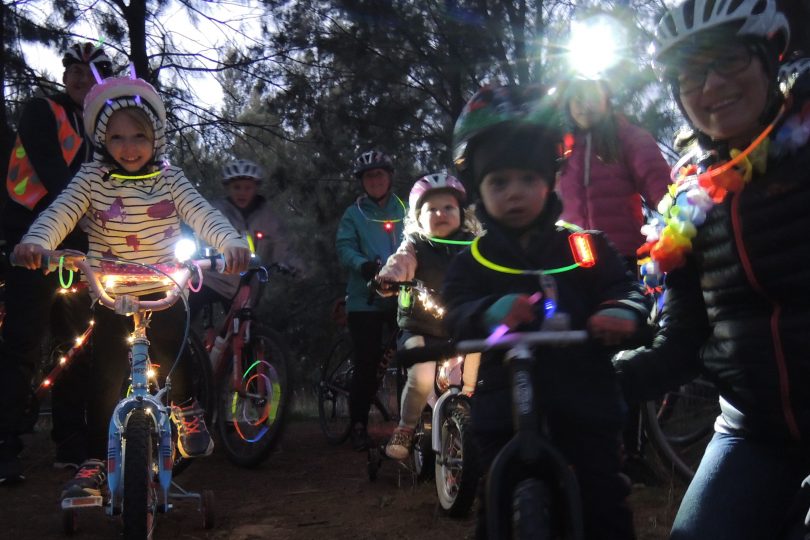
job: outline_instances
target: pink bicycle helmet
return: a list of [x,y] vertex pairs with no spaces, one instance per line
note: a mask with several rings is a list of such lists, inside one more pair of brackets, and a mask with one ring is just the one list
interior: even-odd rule
[[461,181],[455,177],[443,172],[426,175],[418,179],[414,184],[409,195],[409,206],[414,214],[418,215],[419,209],[427,196],[440,191],[445,192],[450,192],[458,198],[460,207],[466,201],[466,191]]

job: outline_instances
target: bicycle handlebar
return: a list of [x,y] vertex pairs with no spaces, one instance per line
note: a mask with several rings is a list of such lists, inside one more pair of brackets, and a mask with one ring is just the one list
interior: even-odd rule
[[[167,272],[154,266],[132,261],[106,259],[111,262],[134,265],[150,268],[156,273],[161,274],[170,279],[174,286],[166,292],[166,296],[159,300],[138,300],[133,306],[135,310],[161,311],[170,308],[177,300],[193,274],[193,270],[198,267],[202,270],[213,268],[221,272],[224,267],[224,259],[211,257],[203,259],[193,260],[186,264],[178,264],[175,268],[175,272],[171,275]],[[44,250],[42,256],[40,268],[51,271],[56,270],[59,266],[58,260],[64,257],[64,268],[81,270],[86,277],[89,286],[98,298],[101,304],[116,311],[116,302],[121,303],[126,295],[118,295],[114,298],[108,294],[101,282],[101,274],[90,265],[85,254],[79,252],[65,251],[52,251]],[[16,261],[12,258],[11,263],[16,266]]]
[[447,358],[452,356],[469,354],[469,353],[508,349],[518,346],[551,345],[562,346],[585,342],[589,337],[586,330],[544,330],[533,332],[519,332],[506,334],[494,341],[486,340],[466,340],[455,343],[449,342],[442,344],[397,351],[396,357],[399,364],[408,366],[413,364]]

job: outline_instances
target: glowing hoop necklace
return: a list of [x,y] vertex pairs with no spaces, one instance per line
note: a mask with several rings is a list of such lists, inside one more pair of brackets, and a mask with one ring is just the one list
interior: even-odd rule
[[360,203],[361,199],[368,198],[368,194],[357,199],[355,204],[358,210],[365,220],[369,222],[382,223],[386,231],[392,231],[394,223],[402,222],[407,212],[407,208],[402,200],[393,192],[392,195],[400,205],[403,211],[402,217],[398,219],[378,219],[370,218],[362,209]]
[[440,244],[457,245],[464,246],[468,246],[473,244],[474,240],[454,240],[435,237],[429,237],[429,241]]
[[573,270],[580,267],[589,267],[595,265],[595,260],[590,242],[589,234],[581,233],[574,233],[569,236],[569,241],[571,245],[575,260],[573,264],[561,267],[549,269],[518,269],[500,265],[484,257],[478,246],[480,237],[474,239],[471,244],[471,254],[477,262],[488,269],[502,273],[517,275],[546,275],[562,273]]
[[124,175],[116,173],[110,173],[110,177],[112,178],[124,180],[138,180],[154,178],[162,173],[161,169],[157,171],[143,175]]

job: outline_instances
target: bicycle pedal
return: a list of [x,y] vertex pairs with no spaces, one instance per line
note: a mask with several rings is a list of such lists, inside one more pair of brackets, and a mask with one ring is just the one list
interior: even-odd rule
[[61,503],[61,507],[63,510],[74,509],[78,509],[92,507],[99,507],[103,506],[103,496],[81,496],[79,497],[71,497],[62,499]]

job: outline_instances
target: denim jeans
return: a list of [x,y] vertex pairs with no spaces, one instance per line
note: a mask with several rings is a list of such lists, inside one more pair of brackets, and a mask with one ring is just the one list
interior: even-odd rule
[[810,472],[810,454],[807,449],[753,440],[737,435],[715,433],[708,446],[694,478],[689,486],[676,516],[670,540],[695,540],[700,539],[723,540],[769,540],[802,538],[802,534],[785,536],[784,531],[801,522],[808,509],[806,505],[797,504],[801,482]]

